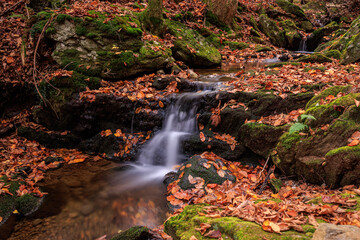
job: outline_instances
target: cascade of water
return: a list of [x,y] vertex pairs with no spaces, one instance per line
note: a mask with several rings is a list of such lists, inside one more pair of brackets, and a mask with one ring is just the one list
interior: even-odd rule
[[180,158],[179,147],[181,139],[196,132],[197,131],[196,116],[197,106],[199,97],[209,91],[205,91],[200,93],[185,93],[179,96],[175,103],[174,103],[168,107],[163,127],[159,132],[155,134],[152,138],[142,149],[137,162],[147,165],[161,165],[167,168],[171,168],[177,163],[179,158]]
[[306,45],[307,37],[305,36],[304,35],[300,43],[299,47],[299,51],[302,52],[306,52],[307,50],[307,43]]

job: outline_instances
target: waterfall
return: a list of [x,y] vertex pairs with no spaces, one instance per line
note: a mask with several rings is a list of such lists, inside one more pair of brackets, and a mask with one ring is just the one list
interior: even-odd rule
[[170,168],[177,164],[181,156],[179,146],[184,137],[188,136],[197,132],[197,127],[196,114],[199,98],[208,91],[204,91],[199,93],[185,93],[180,95],[175,102],[168,107],[166,116],[163,124],[163,128],[153,136],[149,142],[142,148],[138,160],[138,162],[145,165],[159,165],[167,167],[165,168]]
[[303,52],[307,52],[307,43],[306,45],[307,37],[305,36],[304,35],[301,41],[299,46],[299,50],[297,51]]

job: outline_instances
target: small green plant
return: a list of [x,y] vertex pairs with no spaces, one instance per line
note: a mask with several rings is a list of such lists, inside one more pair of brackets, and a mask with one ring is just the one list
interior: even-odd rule
[[306,130],[310,127],[308,125],[304,123],[307,119],[316,120],[316,118],[314,116],[305,114],[302,114],[300,117],[300,122],[297,122],[292,125],[289,130],[289,133],[301,132]]

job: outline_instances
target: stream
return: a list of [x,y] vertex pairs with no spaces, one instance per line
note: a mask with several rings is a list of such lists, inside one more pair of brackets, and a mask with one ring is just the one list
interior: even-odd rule
[[[184,161],[185,157],[181,154],[180,143],[187,137],[198,133],[196,117],[198,99],[213,90],[202,87],[201,91],[190,93],[184,93],[178,94],[172,104],[167,108],[163,127],[142,147],[134,164],[125,165],[104,160],[64,166],[57,170],[49,172],[40,187],[48,194],[39,210],[27,217],[15,221],[15,217],[10,218],[7,224],[12,226],[7,228],[9,235],[8,239],[14,240],[33,239],[56,239],[60,240],[81,239],[96,239],[106,235],[110,237],[123,230],[136,225],[141,225],[149,227],[155,227],[160,225],[166,220],[168,212],[167,203],[165,198],[166,190],[162,182],[166,173],[170,172],[175,165]],[[263,62],[250,62],[246,65],[242,64],[227,65],[220,69],[195,70],[199,76],[199,81],[212,86],[231,79],[235,72],[263,67],[267,64],[278,61],[277,59],[270,59]]]

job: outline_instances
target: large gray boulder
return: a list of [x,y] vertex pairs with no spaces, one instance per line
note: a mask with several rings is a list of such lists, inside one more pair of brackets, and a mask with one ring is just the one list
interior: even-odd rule
[[337,225],[325,223],[321,223],[315,232],[313,236],[312,240],[359,240],[360,238],[360,228],[356,227],[357,226],[345,225]]

